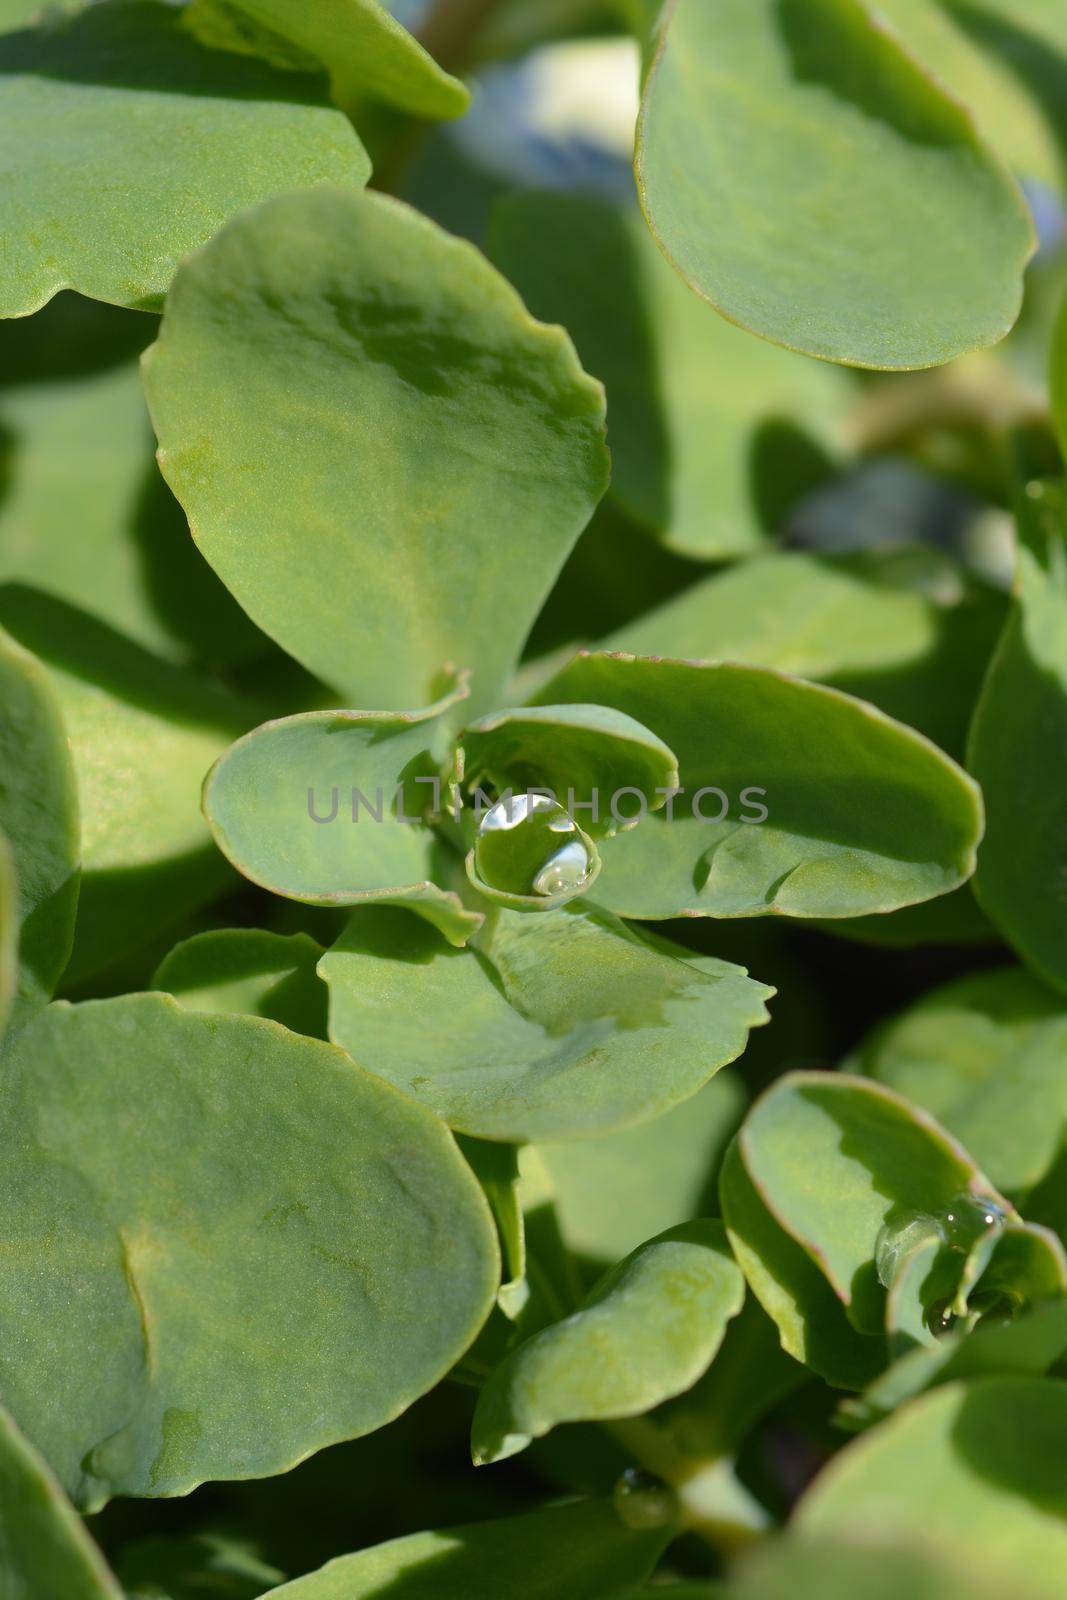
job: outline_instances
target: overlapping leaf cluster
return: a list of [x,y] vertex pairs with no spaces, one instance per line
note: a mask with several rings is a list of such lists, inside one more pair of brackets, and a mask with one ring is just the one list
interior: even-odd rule
[[[573,0],[440,1],[415,39],[379,0],[103,0],[49,10],[0,5],[0,451],[0,1595],[55,1600],[241,1597],[624,1600],[665,1588],[685,1597],[1059,1595],[1067,1561],[1067,875],[1067,320],[1055,320],[1067,258],[1067,13],[1037,0]],[[559,63],[563,39],[628,36],[642,64],[633,192],[504,185],[497,153],[436,127],[467,112],[466,68],[521,92],[529,62]]]

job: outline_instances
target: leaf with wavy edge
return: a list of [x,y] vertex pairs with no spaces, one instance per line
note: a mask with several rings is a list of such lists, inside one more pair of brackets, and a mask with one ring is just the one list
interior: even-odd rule
[[496,1368],[481,1391],[472,1426],[472,1456],[477,1465],[510,1457],[561,1423],[634,1417],[688,1389],[703,1374],[719,1349],[729,1321],[741,1310],[745,1280],[728,1247],[721,1222],[695,1221],[680,1224],[642,1245],[604,1277],[571,1316],[531,1336]]
[[499,1277],[498,1243],[485,1199],[449,1135],[429,1113],[357,1067],[341,1051],[257,1018],[194,1015],[163,995],[136,995],[75,1006],[54,1005],[25,1029],[7,1060],[1,1138],[4,1193],[0,1213],[0,1395],[81,1506],[95,1509],[111,1495],[179,1495],[206,1479],[259,1477],[286,1470],[315,1449],[380,1428],[436,1383],[467,1348],[492,1305]]
[[243,214],[183,265],[170,294],[158,341],[144,357],[145,381],[164,473],[184,507],[201,550],[254,621],[351,705],[397,709],[426,703],[443,668],[472,668],[472,716],[490,709],[564,560],[607,484],[602,388],[583,373],[566,334],[533,321],[510,286],[477,251],[392,198],[325,188],[287,196]]

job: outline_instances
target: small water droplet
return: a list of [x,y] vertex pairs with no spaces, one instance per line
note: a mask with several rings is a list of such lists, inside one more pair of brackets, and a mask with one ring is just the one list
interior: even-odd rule
[[941,1238],[941,1229],[937,1218],[929,1213],[906,1211],[886,1220],[876,1237],[874,1255],[879,1281],[887,1288],[891,1285],[901,1261],[927,1238]]
[[520,793],[500,800],[488,810],[480,823],[475,843],[475,866],[482,883],[504,892],[519,895],[551,896],[580,890],[590,875],[590,853],[576,824],[564,808],[543,794]]
[[677,1498],[672,1488],[657,1477],[639,1468],[631,1467],[626,1469],[616,1483],[613,1493],[613,1503],[617,1514],[627,1527],[636,1530],[663,1528],[676,1519],[678,1512]]
[[929,1331],[939,1338],[951,1331],[957,1319],[948,1300],[939,1300],[926,1309],[924,1320]]
[[991,1229],[1000,1229],[1006,1220],[1007,1212],[1003,1206],[987,1197],[966,1193],[955,1198],[944,1213],[943,1224],[946,1241],[955,1249],[969,1250],[978,1238]]

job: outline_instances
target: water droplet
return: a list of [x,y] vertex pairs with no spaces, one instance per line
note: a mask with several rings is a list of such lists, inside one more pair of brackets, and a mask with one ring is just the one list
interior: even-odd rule
[[926,1309],[924,1320],[929,1331],[939,1338],[951,1331],[957,1319],[948,1300],[939,1300]]
[[891,1285],[902,1260],[927,1238],[942,1236],[938,1218],[928,1213],[905,1211],[886,1220],[876,1237],[874,1255],[879,1281],[887,1288]]
[[564,808],[545,795],[527,792],[505,797],[488,810],[480,823],[475,844],[475,867],[482,882],[501,891],[518,895],[552,896],[581,889],[590,875],[590,854],[580,830]]
[[677,1498],[672,1488],[660,1479],[640,1468],[632,1467],[626,1469],[616,1483],[613,1493],[613,1503],[617,1514],[628,1528],[639,1530],[664,1527],[676,1519],[678,1512]]
[[946,1241],[955,1249],[969,1250],[978,1238],[991,1229],[1001,1229],[1008,1215],[1003,1206],[987,1197],[966,1193],[955,1198],[944,1213],[943,1224]]

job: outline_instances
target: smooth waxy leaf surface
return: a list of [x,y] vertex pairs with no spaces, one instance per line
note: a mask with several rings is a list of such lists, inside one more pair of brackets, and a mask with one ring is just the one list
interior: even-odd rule
[[573,1139],[606,1133],[656,1116],[696,1092],[716,1071],[743,1051],[748,1029],[766,1020],[764,1001],[772,992],[734,965],[706,959],[694,963],[668,946],[652,947],[615,918],[578,904],[538,916],[504,910],[491,912],[466,951],[452,950],[438,932],[399,908],[361,909],[319,969],[330,990],[330,1034],[363,1065],[391,1080],[463,1132],[501,1140]]
[[304,713],[262,725],[235,743],[214,766],[204,786],[203,808],[219,848],[244,876],[275,893],[313,904],[341,906],[382,899],[410,903],[442,928],[450,939],[461,944],[478,918],[431,881],[437,841],[420,820],[435,804],[435,776],[447,739],[442,720],[462,697],[462,688],[423,710],[399,713],[330,711]]
[[1023,268],[1033,248],[1033,230],[1020,193],[997,158],[980,140],[966,111],[927,76],[860,0],[677,0],[664,11],[646,80],[637,147],[637,180],[652,231],[684,279],[731,321],[796,350],[855,365],[880,368],[930,367],[1003,338],[1019,314]]
[[[135,357],[155,329],[151,319],[64,293],[34,318],[0,324],[0,369],[8,383],[0,397],[0,426],[9,437],[5,489],[0,505],[0,580],[27,583],[83,608],[153,652],[183,661],[195,657],[217,663],[247,658],[266,645],[196,551],[184,517],[159,474],[153,458],[154,445]],[[89,371],[76,370],[88,356]]]
[[255,1015],[272,1019],[299,1033],[318,1038],[326,1038],[326,991],[315,970],[324,950],[306,934],[281,935],[260,929],[216,929],[191,937],[173,948],[158,968],[151,987],[172,994],[187,1009],[201,1012]]
[[[5,966],[12,961],[17,927],[19,970],[17,979],[16,1016],[27,1016],[50,999],[70,955],[78,897],[79,831],[77,790],[63,716],[45,667],[7,635],[0,631],[0,826],[11,852],[6,864],[4,921],[9,930]],[[10,902],[17,894],[17,912]]]
[[65,287],[119,305],[158,309],[180,258],[212,235],[232,214],[271,195],[314,184],[331,183],[361,187],[369,175],[369,160],[347,119],[324,102],[324,86],[315,78],[280,72],[247,56],[206,49],[183,26],[180,10],[151,0],[109,0],[63,20],[0,38],[0,134],[6,154],[6,223],[0,257],[0,315],[27,316]]
[[159,341],[145,358],[146,385],[166,477],[185,507],[200,548],[255,622],[358,707],[398,709],[427,703],[445,666],[473,668],[471,714],[489,709],[557,572],[607,484],[602,390],[583,373],[563,332],[534,323],[511,288],[475,250],[387,197],[324,190],[274,201],[237,220],[183,267],[168,303]]
[[254,710],[221,688],[148,653],[89,616],[48,595],[16,585],[0,587],[0,620],[44,663],[69,736],[80,806],[83,877],[70,975],[88,976],[216,896],[234,879],[214,847],[200,811],[199,796],[204,774],[230,742],[254,717]]
[[439,1380],[470,1342],[491,1306],[500,1268],[494,1231],[482,1193],[446,1132],[423,1110],[353,1065],[341,1052],[259,1019],[194,1015],[163,995],[50,1007],[25,1030],[7,1067],[3,1128],[4,1171],[0,1394],[80,1504],[96,1506],[113,1494],[180,1495],[208,1477],[257,1477],[281,1471],[328,1443],[377,1429]]
[[690,1387],[705,1371],[721,1344],[728,1321],[740,1311],[745,1291],[741,1271],[729,1250],[721,1222],[696,1221],[679,1225],[642,1245],[601,1280],[576,1313],[529,1338],[494,1371],[480,1394],[472,1428],[472,1452],[476,1464],[511,1456],[561,1423],[637,1416]]
[[560,804],[570,809],[584,831],[595,837],[618,830],[643,809],[657,809],[665,803],[665,790],[678,786],[677,764],[672,751],[653,733],[625,715],[598,705],[532,706],[493,713],[464,730],[459,741],[462,778],[471,788],[482,783],[519,792],[546,787]]
[[[693,1600],[812,1600],[827,1600],[828,1596],[862,1595],[864,1600],[944,1600],[945,1595],[966,1594],[970,1600],[999,1600],[1004,1593],[1003,1574],[991,1577],[954,1551],[931,1543],[915,1533],[906,1541],[884,1539],[878,1523],[866,1523],[836,1530],[833,1537],[802,1536],[791,1530],[786,1536],[757,1545],[727,1590],[693,1587]],[[1014,1600],[1049,1600],[1049,1591],[1040,1574],[1013,1563],[1010,1575],[1010,1587]],[[688,1600],[689,1590],[684,1585],[678,1589],[678,1600]]]
[[1060,526],[1037,515],[1022,525],[1017,561],[1014,606],[989,671],[972,724],[967,765],[982,786],[988,822],[973,885],[981,906],[1026,962],[1058,989],[1067,989],[1067,836],[1063,827],[1061,795],[1067,769],[1067,547]]
[[742,1116],[746,1096],[737,1074],[724,1069],[687,1101],[653,1120],[605,1137],[583,1141],[543,1144],[538,1147],[552,1180],[561,1227],[570,1249],[602,1267],[621,1259],[644,1241],[682,1219],[694,1218],[706,1211],[719,1161]]
[[583,652],[535,696],[538,702],[592,701],[627,713],[654,730],[677,755],[683,794],[634,830],[602,844],[603,869],[594,897],[620,915],[653,918],[677,915],[843,917],[894,909],[949,891],[970,875],[981,827],[981,800],[970,779],[925,739],[870,706],[840,693],[765,669],[722,663],[707,664]]
[[489,251],[537,315],[568,327],[586,368],[605,382],[613,463],[612,493],[639,521],[658,532],[671,548],[705,559],[746,554],[763,543],[792,501],[824,476],[840,447],[840,425],[848,395],[843,376],[827,366],[769,346],[727,323],[688,290],[657,249],[638,213],[575,194],[524,192],[499,201],[490,226]]
[[607,1502],[592,1500],[538,1510],[527,1515],[400,1538],[333,1561],[321,1570],[272,1592],[281,1600],[425,1600],[472,1600],[475,1595],[506,1594],[521,1600],[597,1600],[635,1582],[639,1583],[651,1570],[667,1536],[664,1531],[634,1530],[626,1527]]
[[911,1543],[916,1526],[933,1550],[941,1548],[984,1580],[995,1575],[1010,1588],[1012,1572],[1017,1572],[1039,1592],[1053,1593],[1067,1554],[1067,1487],[1061,1467],[1067,1435],[1067,1386],[1047,1379],[998,1378],[950,1385],[920,1399],[848,1447],[832,1463],[800,1505],[793,1527],[804,1536],[831,1537],[871,1523],[888,1542]]
[[33,1596],[70,1600],[121,1600],[121,1592],[82,1523],[44,1461],[35,1452],[7,1414],[0,1412],[0,1594],[7,1600],[29,1600]]
[[833,687],[873,703],[895,719],[919,730],[955,757],[962,758],[967,728],[1005,613],[1001,594],[967,578],[940,553],[928,546],[833,556],[796,551],[771,552],[703,581],[603,639],[603,648],[637,654],[734,661],[779,670]]
[[310,6],[299,0],[221,0],[213,0],[216,8],[246,15],[316,59],[330,71],[334,99],[347,109],[359,94],[366,93],[422,117],[452,117],[462,114],[469,102],[469,93],[459,81],[441,69],[422,47],[377,0],[326,0]]
[[931,1113],[960,1140],[999,1189],[1013,1195],[1024,1194],[1047,1174],[1063,1143],[1067,1117],[1067,1002],[1023,969],[1007,968],[965,977],[931,992],[897,1018],[879,1027],[849,1062],[850,1069],[869,1074]]

